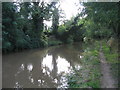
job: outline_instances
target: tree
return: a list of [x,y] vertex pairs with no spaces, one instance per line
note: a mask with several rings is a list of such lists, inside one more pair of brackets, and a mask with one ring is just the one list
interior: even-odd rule
[[15,31],[17,27],[16,18],[16,5],[15,7],[14,3],[10,2],[8,3],[4,3],[3,1],[2,6],[2,12],[3,10],[2,15],[2,47],[3,45],[2,49],[3,47],[3,52],[5,52],[13,50],[13,47],[16,46],[12,44],[15,43],[15,38],[13,38],[17,35],[15,33],[17,32]]
[[89,3],[85,3],[83,4],[85,8],[83,11],[83,14],[88,16],[86,18],[88,21],[91,20],[95,23],[96,28],[97,27],[98,27],[96,31],[98,32],[101,31],[100,35],[101,33],[101,35],[106,33],[103,32],[106,31],[101,29],[107,28],[105,29],[110,31],[108,32],[113,32],[114,34],[114,36],[116,36],[118,31],[118,17],[117,15],[118,11],[118,7],[117,2],[101,2],[97,3],[99,2],[93,2],[95,3],[87,2]]
[[6,2],[1,5],[3,5],[2,12],[3,16],[2,21],[2,36],[3,52],[13,51],[25,49],[36,48],[43,47],[47,46],[48,41],[46,36],[43,31],[45,26],[44,25],[44,20],[50,20],[50,19],[52,16],[52,8],[54,5],[54,3],[53,2],[49,3],[49,4],[43,1],[41,2],[23,2],[25,3],[19,2]]
[[52,15],[53,13],[52,20],[52,26],[53,34],[56,35],[57,35],[57,32],[59,24],[59,11],[57,7],[56,6],[57,2],[53,2],[53,10]]

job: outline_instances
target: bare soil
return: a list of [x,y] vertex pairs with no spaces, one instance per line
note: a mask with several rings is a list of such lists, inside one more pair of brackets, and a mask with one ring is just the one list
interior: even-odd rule
[[102,47],[100,50],[99,56],[100,55],[101,69],[101,75],[102,73],[101,82],[101,88],[116,88],[115,83],[115,79],[114,79],[112,74],[111,71],[110,66],[106,61],[105,57],[102,51]]

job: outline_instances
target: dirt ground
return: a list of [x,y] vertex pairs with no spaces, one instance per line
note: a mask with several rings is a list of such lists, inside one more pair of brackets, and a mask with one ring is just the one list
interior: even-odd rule
[[101,79],[101,88],[117,88],[115,85],[116,81],[115,83],[115,79],[114,79],[110,69],[110,65],[107,63],[104,55],[102,51],[101,49],[99,54],[100,56],[101,68],[101,72],[102,76]]

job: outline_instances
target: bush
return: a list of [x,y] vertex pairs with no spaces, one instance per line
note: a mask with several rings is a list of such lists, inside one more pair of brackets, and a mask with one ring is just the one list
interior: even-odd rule
[[63,43],[61,41],[57,40],[53,40],[48,42],[48,46],[50,46],[61,45]]
[[48,39],[47,34],[46,36],[43,32],[40,38],[40,47],[44,47],[48,46]]
[[3,40],[2,45],[2,49],[3,53],[6,53],[13,50],[13,48],[12,44],[8,41]]
[[68,44],[72,44],[73,42],[73,36],[70,35],[67,39],[66,43]]
[[59,36],[62,36],[66,29],[64,25],[63,25],[59,26],[59,27],[57,32]]

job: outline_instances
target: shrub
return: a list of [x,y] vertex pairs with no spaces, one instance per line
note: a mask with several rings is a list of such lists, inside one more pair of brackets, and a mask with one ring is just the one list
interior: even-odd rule
[[72,44],[73,42],[73,36],[71,34],[67,39],[66,43],[68,44]]

